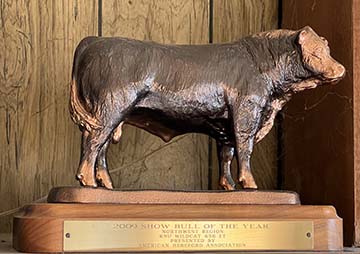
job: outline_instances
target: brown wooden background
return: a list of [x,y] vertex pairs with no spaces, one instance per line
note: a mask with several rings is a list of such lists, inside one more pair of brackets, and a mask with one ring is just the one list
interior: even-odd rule
[[[0,232],[11,232],[11,217],[23,204],[44,200],[51,187],[65,185],[78,185],[74,177],[78,164],[80,148],[80,131],[70,120],[68,106],[70,74],[74,49],[82,38],[89,35],[120,36],[161,42],[186,44],[217,43],[235,40],[248,34],[280,27],[298,29],[303,26],[310,25],[329,40],[332,54],[347,67],[347,76],[338,86],[324,87],[296,95],[282,113],[280,133],[277,125],[263,141],[255,147],[252,165],[258,185],[263,189],[282,188],[299,192],[303,204],[333,204],[344,219],[345,241],[347,245],[360,245],[360,161],[359,150],[360,144],[359,81],[359,70],[360,0],[181,0],[2,0],[0,6]],[[108,156],[110,170],[117,188],[132,189],[164,188],[169,189],[218,189],[218,171],[215,142],[204,135],[192,134],[180,136],[168,144],[141,130],[126,125],[121,143],[111,146]],[[233,173],[236,174],[236,163],[233,163]]]
[[359,132],[360,128],[359,113],[360,85],[359,72],[360,60],[359,56],[360,42],[359,38],[360,24],[360,0],[348,0],[344,1],[332,0],[301,0],[285,0],[282,6],[282,28],[298,29],[308,24],[316,31],[328,40],[332,56],[343,64],[347,70],[345,78],[335,86],[323,86],[311,91],[306,91],[293,97],[283,112],[282,137],[281,141],[283,150],[280,158],[282,165],[280,188],[293,190],[299,193],[303,204],[334,205],[340,217],[344,218],[344,241],[347,246],[355,245],[360,246],[360,187]]
[[[26,203],[43,200],[52,186],[77,185],[74,176],[78,165],[80,146],[80,131],[70,120],[68,106],[70,73],[75,47],[82,38],[89,35],[120,36],[169,43],[192,44],[217,43],[235,40],[248,34],[280,27],[297,29],[309,24],[321,35],[325,36],[329,41],[332,54],[345,65],[348,71],[345,80],[335,87],[324,87],[295,96],[282,113],[279,122],[266,138],[255,147],[252,165],[260,189],[272,189],[281,188],[299,192],[304,204],[334,204],[340,216],[344,218],[345,243],[360,245],[360,179],[359,132],[360,114],[358,110],[360,71],[359,37],[360,33],[359,12],[360,0],[164,0],[2,0],[0,6],[0,232],[9,232],[11,228],[11,215]],[[109,164],[116,187],[130,189],[162,188],[173,189],[218,189],[218,171],[215,141],[203,135],[191,134],[178,137],[168,144],[141,130],[126,125],[121,143],[111,146],[108,154]],[[233,163],[233,173],[236,174],[236,163]]]
[[[70,119],[68,111],[69,84],[73,53],[78,42],[86,35],[121,36],[167,43],[188,43],[193,44],[231,41],[245,35],[263,30],[278,28],[278,0],[101,0],[30,0],[5,0],[0,2],[0,151],[0,232],[9,232],[11,228],[11,216],[18,208],[27,203],[43,199],[52,187],[62,185],[78,185],[74,177],[78,163],[79,153],[80,132]],[[121,143],[112,146],[108,154],[109,164],[116,187],[129,189],[136,188],[205,189],[216,189],[218,173],[216,156],[213,150],[214,142],[204,135],[192,134],[181,136],[169,143],[164,143],[159,139],[141,130],[126,126]],[[272,131],[266,139],[256,147],[253,163],[260,188],[276,188],[277,152],[276,131]]]

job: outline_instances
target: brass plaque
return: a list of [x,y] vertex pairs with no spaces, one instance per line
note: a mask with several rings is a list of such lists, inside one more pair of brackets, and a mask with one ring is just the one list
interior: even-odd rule
[[313,221],[308,221],[217,221],[178,221],[174,220],[170,221],[128,220],[129,221],[90,220],[82,221],[68,220],[64,222],[64,234],[63,249],[67,252],[104,251],[196,251],[229,250],[313,250]]

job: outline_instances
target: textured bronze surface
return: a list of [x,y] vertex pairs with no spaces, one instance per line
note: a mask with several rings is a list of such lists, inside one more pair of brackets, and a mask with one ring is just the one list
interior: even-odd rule
[[51,190],[48,196],[48,202],[53,203],[97,203],[132,204],[250,204],[248,205],[263,204],[281,205],[284,204],[301,204],[297,193],[281,191],[227,191],[175,191],[153,190],[144,190],[140,191],[128,190],[111,190],[103,188],[62,187],[56,187]]
[[254,144],[260,141],[272,128],[275,116],[294,93],[315,87],[324,83],[334,83],[344,77],[345,68],[331,57],[329,48],[325,39],[319,36],[308,26],[298,31],[280,30],[265,32],[243,38],[233,43],[202,45],[166,45],[123,38],[87,37],[81,41],[75,52],[72,77],[70,108],[72,118],[80,127],[83,134],[82,153],[77,177],[81,184],[87,186],[113,188],[106,162],[106,151],[111,140],[119,142],[123,123],[134,125],[162,138],[166,142],[176,136],[191,132],[208,134],[217,140],[219,156],[222,172],[220,183],[225,189],[232,190],[235,185],[230,172],[230,165],[235,153],[239,163],[239,180],[244,188],[258,188],[250,169],[250,159]]

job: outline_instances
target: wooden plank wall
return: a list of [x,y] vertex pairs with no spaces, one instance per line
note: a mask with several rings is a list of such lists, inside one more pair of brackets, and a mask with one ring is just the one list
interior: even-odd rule
[[[98,31],[105,36],[124,36],[141,39],[147,39],[168,43],[201,43],[230,41],[250,33],[277,27],[278,0],[137,0],[72,0],[46,1],[5,0],[0,2],[1,45],[0,62],[0,197],[0,232],[8,232],[11,227],[11,213],[22,205],[45,197],[51,187],[63,185],[78,185],[74,179],[79,157],[80,132],[70,119],[68,111],[68,94],[70,74],[74,49],[78,42],[87,35],[97,35]],[[166,144],[157,138],[137,129],[125,127],[121,143],[111,146],[108,156],[109,164],[116,187],[129,188],[207,189],[217,187],[208,178],[209,171],[218,172],[213,152],[209,152],[209,138],[203,135],[191,134],[177,138],[172,142]],[[276,186],[276,139],[274,131],[267,139],[258,145],[253,164],[259,185],[263,188]]]
[[294,0],[283,1],[283,28],[299,29],[309,24],[319,35],[323,36],[328,40],[331,51],[331,55],[346,67],[347,71],[345,78],[337,85],[321,87],[295,95],[287,105],[284,116],[283,127],[284,132],[283,139],[283,171],[282,188],[298,192],[303,204],[334,205],[340,217],[344,218],[344,241],[347,246],[354,245],[354,226],[360,222],[354,222],[355,190],[359,188],[354,186],[354,173],[359,174],[354,171],[354,153],[354,127],[354,114],[358,114],[357,109],[353,107],[353,99],[358,100],[356,93],[358,88],[353,79],[353,73],[358,72],[353,65],[353,39],[357,38],[353,34],[352,27],[360,25],[352,20],[353,1],[321,0],[317,1],[307,0],[300,1]]
[[360,0],[353,0],[352,13],[352,19],[353,29],[352,33],[353,57],[353,91],[354,125],[354,190],[354,200],[355,204],[354,219],[355,232],[354,241],[354,245],[358,247],[360,246]]
[[[0,38],[0,145],[0,213],[44,197],[52,186],[74,184],[74,176],[79,158],[80,133],[70,120],[68,110],[69,79],[74,49],[81,38],[87,35],[96,35],[98,28],[97,20],[98,10],[97,1],[80,0],[76,1],[61,0],[53,1],[40,1],[6,0],[0,2],[0,24],[1,29]],[[0,231],[10,231],[11,216],[0,216]]]

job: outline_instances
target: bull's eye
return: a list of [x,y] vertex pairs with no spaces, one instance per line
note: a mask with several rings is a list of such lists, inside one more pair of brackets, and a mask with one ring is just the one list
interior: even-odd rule
[[318,56],[318,54],[311,54],[315,59],[320,60],[321,60],[321,57]]
[[326,45],[327,46],[328,45],[328,41],[323,37],[320,37],[322,40]]

